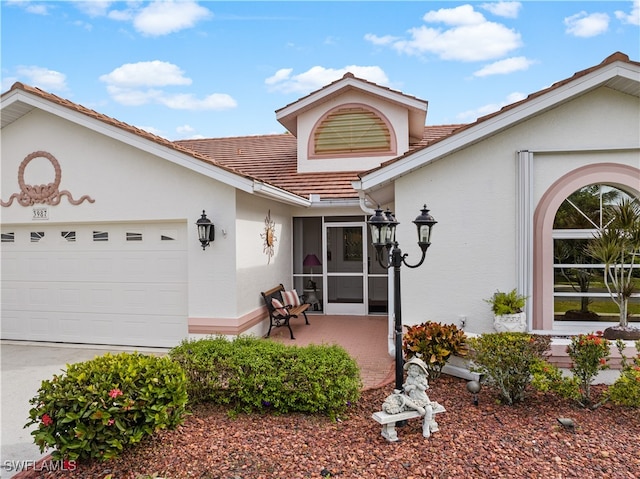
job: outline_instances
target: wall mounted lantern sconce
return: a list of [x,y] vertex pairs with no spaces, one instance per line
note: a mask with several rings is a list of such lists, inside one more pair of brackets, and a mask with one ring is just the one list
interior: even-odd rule
[[209,246],[210,242],[213,242],[215,237],[215,229],[214,225],[207,217],[204,209],[201,216],[196,223],[198,231],[198,237],[201,244],[203,250],[205,250],[207,246]]

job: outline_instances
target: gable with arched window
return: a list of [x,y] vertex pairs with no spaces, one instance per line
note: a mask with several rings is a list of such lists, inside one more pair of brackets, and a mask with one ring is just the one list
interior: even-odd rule
[[388,155],[396,154],[396,138],[390,123],[382,113],[370,107],[359,104],[340,105],[326,113],[317,123],[313,129],[310,139],[309,156],[317,158],[329,157],[340,157]]

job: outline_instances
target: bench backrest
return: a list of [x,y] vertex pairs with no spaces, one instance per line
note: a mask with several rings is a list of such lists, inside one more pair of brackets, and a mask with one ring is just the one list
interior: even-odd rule
[[281,302],[284,305],[282,294],[285,289],[283,285],[279,284],[278,286],[266,291],[261,293],[263,297],[268,310],[270,315],[273,316],[273,315],[282,316],[282,314],[278,313],[275,309],[272,303],[272,299],[274,298]]

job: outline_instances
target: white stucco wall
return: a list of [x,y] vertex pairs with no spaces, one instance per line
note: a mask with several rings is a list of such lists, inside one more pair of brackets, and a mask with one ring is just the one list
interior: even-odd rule
[[492,316],[489,305],[484,302],[496,289],[509,290],[517,287],[517,254],[516,153],[520,150],[562,150],[567,153],[547,155],[534,156],[534,206],[549,185],[568,171],[592,162],[615,161],[639,168],[638,150],[612,154],[594,153],[568,153],[576,150],[640,147],[639,103],[637,98],[603,88],[547,112],[456,153],[432,163],[395,181],[396,217],[401,223],[397,235],[404,253],[409,253],[409,262],[418,257],[415,228],[411,221],[425,201],[438,223],[434,228],[432,243],[425,264],[417,269],[402,268],[403,321],[411,325],[427,320],[457,323],[460,316],[467,316],[467,332],[492,331]]
[[[238,291],[237,306],[240,315],[248,313],[263,306],[264,302],[259,292],[267,290],[281,283],[286,287],[291,287],[292,261],[292,238],[290,208],[283,204],[239,192],[237,198],[237,216],[236,220],[237,238],[237,287]],[[268,214],[275,227],[275,236],[274,253],[270,260],[264,249],[265,220]]]
[[[174,221],[185,224],[188,237],[188,309],[190,317],[237,317],[235,218],[235,189],[168,161],[39,110],[35,110],[30,114],[2,129],[2,162],[1,197],[5,201],[19,189],[17,177],[19,165],[27,155],[40,149],[51,154],[60,162],[62,177],[59,189],[71,192],[76,200],[86,194],[96,200],[93,204],[85,202],[77,206],[72,205],[63,197],[59,205],[49,207],[50,217],[48,224],[119,222]],[[25,172],[25,182],[36,185],[54,181],[53,168],[48,160],[40,158],[32,161]],[[216,241],[205,251],[200,247],[195,224],[204,208],[216,228]],[[32,208],[21,206],[15,202],[9,207],[0,208],[3,224],[31,224]],[[223,227],[227,232],[226,238],[220,233]]]
[[[395,104],[386,102],[379,98],[356,91],[349,91],[339,97],[321,104],[317,107],[301,114],[297,119],[298,123],[297,137],[298,143],[298,172],[325,171],[343,171],[366,170],[379,166],[382,162],[402,154],[408,150],[409,143],[408,120],[408,113],[407,109]],[[396,136],[397,154],[385,156],[329,159],[308,159],[308,143],[313,128],[323,115],[330,110],[336,107],[348,103],[355,103],[364,104],[376,109],[384,115],[390,123]]]

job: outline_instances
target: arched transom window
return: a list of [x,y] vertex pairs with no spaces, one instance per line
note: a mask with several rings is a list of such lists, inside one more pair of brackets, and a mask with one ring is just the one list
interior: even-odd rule
[[314,131],[313,140],[313,151],[315,155],[365,153],[392,153],[392,136],[388,125],[380,115],[370,109],[360,106],[350,106],[337,109],[329,113],[320,123]]

